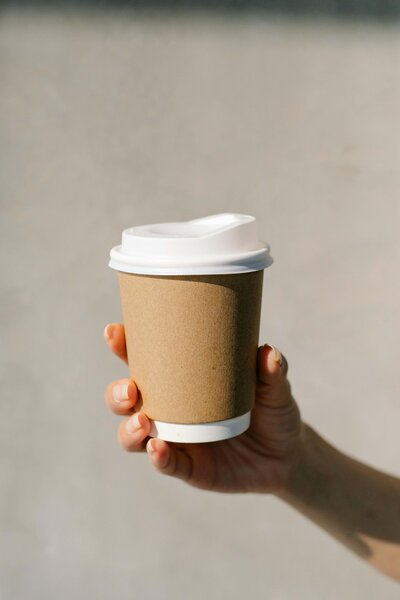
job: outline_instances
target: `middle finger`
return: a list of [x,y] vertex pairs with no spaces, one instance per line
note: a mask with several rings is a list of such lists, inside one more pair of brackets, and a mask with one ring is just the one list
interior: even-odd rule
[[108,385],[105,391],[105,400],[107,405],[115,414],[122,415],[126,415],[131,414],[138,400],[139,394],[136,384],[131,379],[122,379],[113,382]]

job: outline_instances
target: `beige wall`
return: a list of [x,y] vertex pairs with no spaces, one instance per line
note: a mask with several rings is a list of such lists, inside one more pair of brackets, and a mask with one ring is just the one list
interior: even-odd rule
[[299,515],[270,496],[207,494],[151,472],[146,456],[124,455],[115,442],[118,418],[108,414],[102,399],[104,385],[127,372],[106,350],[101,336],[106,322],[121,319],[116,277],[107,267],[108,249],[118,242],[121,228],[134,224],[186,219],[221,211],[247,212],[258,216],[261,236],[271,243],[275,264],[265,275],[261,342],[270,341],[282,349],[290,363],[291,382],[305,419],[340,448],[380,468],[399,474],[399,410],[400,244],[400,29],[394,25],[289,20],[247,15],[242,18],[200,17],[141,18],[123,14],[17,12],[9,9],[0,19],[1,287],[1,476],[0,597],[9,600],[141,598],[153,600],[262,598],[285,600],[398,598],[398,586],[372,570]]

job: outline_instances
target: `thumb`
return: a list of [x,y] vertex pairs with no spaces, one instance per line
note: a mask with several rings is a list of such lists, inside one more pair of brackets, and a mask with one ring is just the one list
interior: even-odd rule
[[257,361],[256,401],[269,406],[282,406],[287,404],[288,400],[288,393],[290,396],[290,386],[286,376],[288,369],[288,364],[286,359],[276,347],[269,344],[265,344],[258,348]]

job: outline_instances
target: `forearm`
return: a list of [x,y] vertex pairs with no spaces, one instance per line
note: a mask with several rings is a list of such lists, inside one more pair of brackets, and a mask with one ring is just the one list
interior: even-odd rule
[[343,454],[331,446],[306,424],[304,434],[304,441],[299,462],[293,471],[284,490],[276,495],[298,510],[332,535],[361,557],[386,574],[400,581],[400,480],[371,468]]

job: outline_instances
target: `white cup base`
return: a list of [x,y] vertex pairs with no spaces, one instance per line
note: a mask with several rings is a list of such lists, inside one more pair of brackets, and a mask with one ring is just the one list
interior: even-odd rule
[[237,436],[247,430],[250,424],[251,411],[241,416],[227,420],[208,423],[192,424],[169,423],[156,420],[152,421],[152,427],[149,435],[166,441],[186,443],[199,443],[219,441]]

